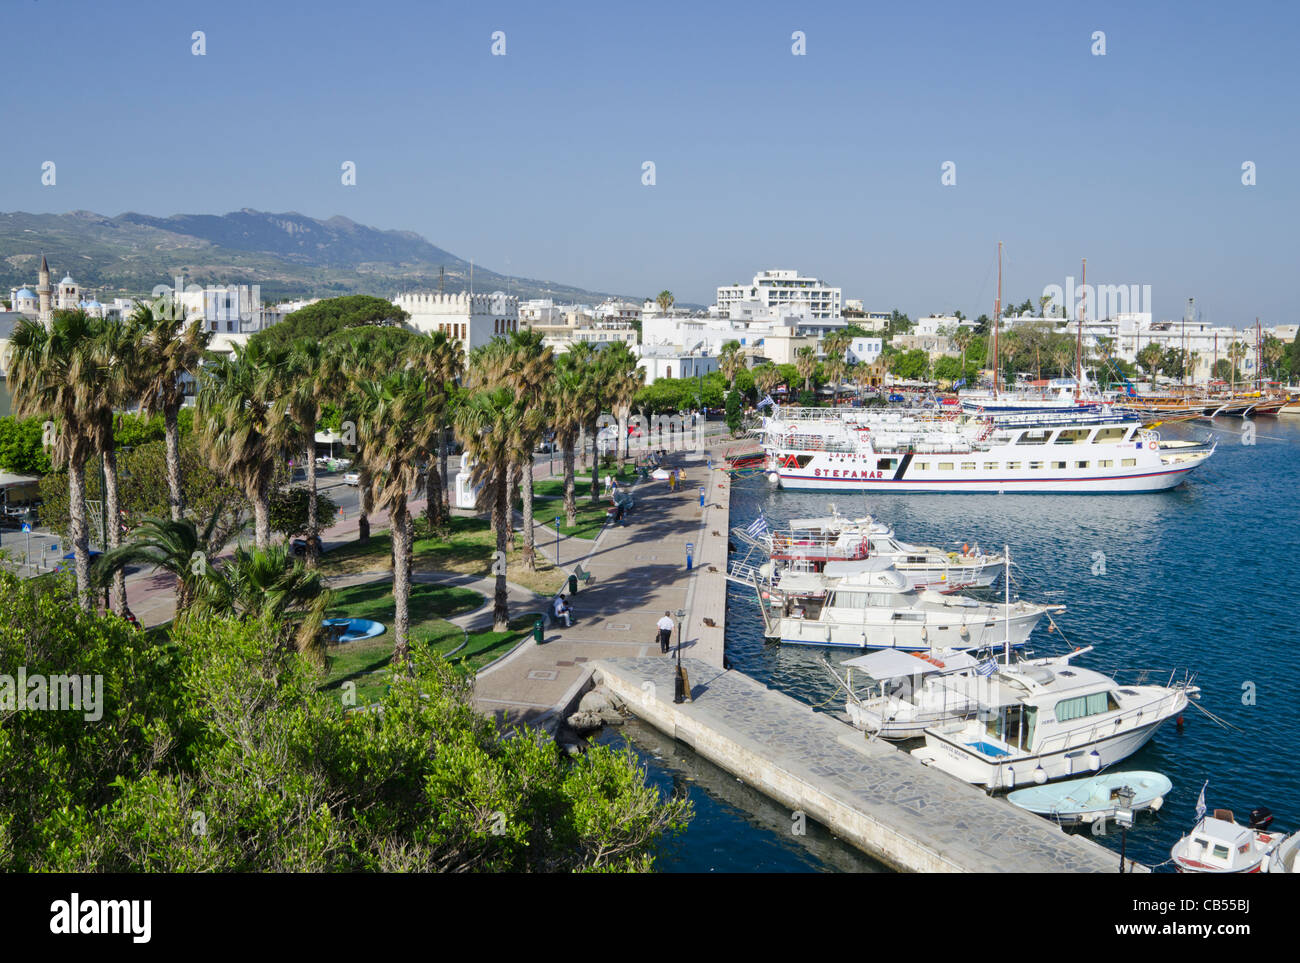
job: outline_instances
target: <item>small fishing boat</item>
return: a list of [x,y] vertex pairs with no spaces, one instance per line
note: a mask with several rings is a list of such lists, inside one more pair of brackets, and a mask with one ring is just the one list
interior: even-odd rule
[[[1171,781],[1163,774],[1147,771],[1111,772],[1110,773],[1048,785],[1038,785],[1010,792],[1007,800],[1021,808],[1052,819],[1064,825],[1084,824],[1114,818],[1121,812],[1135,812],[1148,809],[1158,812],[1172,787]],[[1125,803],[1126,791],[1133,795]]]
[[1283,864],[1273,870],[1274,857],[1280,853],[1284,843],[1291,842],[1285,834],[1265,831],[1273,816],[1262,807],[1253,811],[1247,826],[1236,823],[1232,810],[1215,809],[1212,815],[1202,815],[1193,829],[1173,846],[1171,853],[1172,860],[1180,872],[1221,874],[1228,873],[1256,873],[1270,871],[1295,871],[1295,844],[1289,847],[1290,870]]

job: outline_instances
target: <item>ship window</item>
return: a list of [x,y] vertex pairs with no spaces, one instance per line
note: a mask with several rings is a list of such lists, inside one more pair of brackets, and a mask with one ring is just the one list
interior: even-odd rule
[[1113,460],[1106,459],[1108,460],[1099,460],[1099,468],[1112,468],[1114,463]]
[[1042,469],[1044,463],[1040,461],[1032,461],[1027,465],[1031,470]]
[[1089,433],[1090,429],[1082,428],[1084,429],[1066,429],[1059,432],[1056,439],[1055,443],[1063,445],[1080,443],[1086,438]]
[[939,470],[949,471],[953,469],[953,462],[940,462],[937,466]]
[[1025,431],[1018,440],[1016,444],[1023,445],[1041,445],[1046,443],[1048,433],[1044,430]]
[[929,462],[917,462],[915,467],[919,470],[923,471],[929,469]]
[[1228,847],[1221,845],[1215,845],[1213,849],[1213,856],[1216,858],[1226,860],[1229,855],[1229,851]]
[[975,470],[976,466],[976,462],[962,462],[962,471],[971,471]]
[[1099,429],[1096,433],[1093,440],[1095,444],[1117,444],[1124,436],[1127,429],[1120,427],[1110,427]]
[[878,470],[891,470],[895,468],[897,463],[897,459],[887,458],[880,458],[877,465]]
[[1006,463],[1006,468],[1009,470],[1019,470],[1022,464],[1018,461],[1010,461]]
[[998,466],[998,462],[984,462],[984,471],[996,471]]
[[1090,462],[1085,460],[1085,461],[1076,461],[1076,467],[1082,469],[1086,469],[1090,467]]
[[1110,692],[1099,692],[1056,702],[1054,711],[1058,722],[1067,722],[1075,719],[1116,710],[1120,707]]
[[1122,467],[1136,467],[1136,458],[1126,458],[1122,460]]
[[1067,463],[1063,461],[1054,461],[1052,464],[1054,469],[1066,469]]

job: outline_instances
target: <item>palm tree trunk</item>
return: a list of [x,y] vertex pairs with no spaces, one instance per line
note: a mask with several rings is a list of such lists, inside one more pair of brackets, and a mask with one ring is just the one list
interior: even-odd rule
[[445,425],[439,433],[439,471],[442,484],[441,499],[442,510],[440,516],[441,520],[445,521],[450,515],[450,497],[451,485],[448,473],[448,449],[447,430]]
[[179,445],[178,406],[168,405],[164,411],[166,469],[167,473],[169,508],[172,521],[180,521],[184,511],[181,477]]
[[534,520],[533,487],[533,463],[530,457],[524,471],[521,489],[523,524],[523,543],[522,558],[525,569],[532,571],[536,570]]
[[412,540],[412,526],[405,495],[400,495],[393,504],[390,517],[394,561],[393,590],[395,608],[394,625],[394,652],[392,660],[395,672],[410,674],[411,669],[409,646],[409,600],[411,588],[410,552]]
[[69,460],[69,497],[70,533],[73,549],[78,602],[82,609],[87,611],[91,610],[91,597],[89,579],[89,549],[85,494],[85,460],[74,457]]
[[[110,444],[103,453],[104,463],[104,490],[103,517],[107,551],[117,548],[120,543],[120,514],[116,454],[114,446]],[[111,590],[111,611],[120,617],[124,614],[126,603],[125,573],[122,567],[113,572]]]
[[[506,519],[509,512],[509,466],[504,463],[497,466],[495,483],[496,491],[493,513],[493,524],[496,534],[496,557],[503,560],[506,556]],[[509,625],[508,601],[505,565],[494,565],[495,575],[495,585],[493,615],[494,631],[503,632],[508,631]]]
[[315,455],[315,444],[316,422],[313,418],[305,426],[307,436],[306,461],[306,478],[309,497],[307,508],[307,517],[306,562],[308,568],[316,568],[319,561],[319,554],[317,550],[317,539],[320,529],[317,501],[317,475]]
[[598,453],[599,431],[598,426],[594,423],[591,439],[592,467],[592,473],[590,487],[591,501],[594,503],[599,501],[599,482],[600,460]]
[[576,526],[576,489],[575,466],[575,449],[573,436],[566,436],[563,451],[564,485],[564,506],[566,517],[566,524],[570,527]]
[[259,481],[251,499],[254,513],[254,536],[255,546],[260,552],[268,549],[270,545],[269,508],[269,481],[264,478]]
[[443,485],[436,457],[431,459],[426,478],[426,513],[431,527],[436,527],[442,524],[444,516],[442,498]]
[[519,463],[511,464],[510,475],[510,486],[508,508],[506,515],[507,539],[510,549],[515,547],[515,531],[513,519],[513,507],[520,494],[522,467]]
[[371,533],[369,515],[371,511],[370,472],[363,467],[358,470],[359,492],[358,541],[363,544],[369,541]]

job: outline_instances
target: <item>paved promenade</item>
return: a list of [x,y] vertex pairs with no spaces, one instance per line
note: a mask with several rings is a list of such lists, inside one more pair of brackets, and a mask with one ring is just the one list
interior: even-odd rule
[[[693,453],[672,453],[668,462],[686,470],[685,488],[670,492],[666,481],[642,480],[630,488],[636,505],[623,526],[607,525],[583,557],[572,554],[575,543],[561,543],[561,567],[568,572],[578,562],[593,578],[570,600],[577,618],[572,626],[548,625],[543,646],[529,641],[481,672],[476,679],[475,700],[480,709],[510,723],[544,724],[554,719],[579,694],[589,678],[591,661],[607,657],[640,657],[666,660],[656,643],[656,624],[666,611],[687,610],[681,633],[683,652],[717,666],[722,664],[725,621],[725,570],[728,518],[726,472],[708,469],[705,458]],[[694,543],[696,566],[689,574],[685,566],[687,542]],[[552,558],[554,543],[539,531],[538,547]],[[706,486],[705,507],[699,505],[699,486]]]
[[604,684],[621,697],[638,716],[797,812],[802,811],[870,854],[902,869],[932,872],[1119,872],[1119,857],[1084,836],[1066,834],[1050,822],[928,767],[888,744],[868,742],[860,732],[738,672],[725,672],[702,661],[686,660],[694,701],[675,706],[673,666],[657,658],[608,658],[595,663]]

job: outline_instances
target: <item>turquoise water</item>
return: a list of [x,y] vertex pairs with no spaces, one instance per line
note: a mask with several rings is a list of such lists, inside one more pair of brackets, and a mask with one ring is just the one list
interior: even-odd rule
[[[1011,546],[1018,590],[1026,598],[1066,604],[1068,611],[1057,619],[1069,643],[1096,645],[1078,664],[1104,671],[1149,667],[1154,681],[1184,667],[1196,672],[1203,706],[1242,731],[1221,728],[1192,707],[1181,730],[1168,723],[1146,747],[1116,768],[1159,770],[1175,785],[1161,813],[1142,816],[1126,841],[1129,855],[1151,865],[1167,861],[1170,847],[1193,823],[1196,798],[1206,779],[1209,808],[1229,808],[1243,818],[1257,804],[1273,809],[1276,829],[1300,830],[1300,773],[1291,754],[1300,742],[1300,689],[1296,688],[1299,635],[1290,579],[1300,557],[1300,418],[1258,419],[1254,445],[1241,444],[1242,421],[1223,418],[1184,429],[1162,426],[1165,436],[1217,433],[1218,452],[1175,491],[1149,495],[867,495],[787,492],[770,489],[762,476],[736,480],[731,499],[731,525],[747,525],[762,508],[770,521],[824,513],[833,499],[846,515],[872,514],[894,526],[903,540],[956,546],[975,539],[984,547]],[[753,817],[742,801],[713,800],[707,790],[695,794],[710,801],[669,855],[675,866],[745,870],[847,869],[835,840],[828,851],[800,847],[793,856],[780,824]],[[837,662],[849,653],[765,643],[752,591],[729,587],[727,650],[734,667],[811,705],[834,711],[843,703],[817,659],[824,653]],[[1040,652],[1058,651],[1059,643],[1041,627],[1031,640]],[[652,779],[671,781],[671,767],[650,755]],[[1118,852],[1118,835],[1100,840]],[[727,837],[724,861],[714,850]]]

